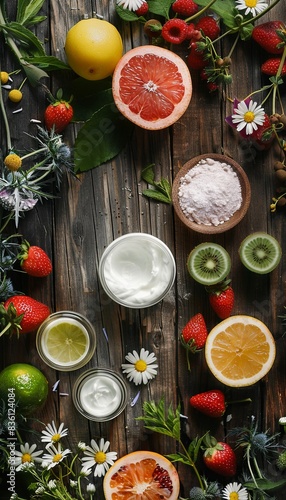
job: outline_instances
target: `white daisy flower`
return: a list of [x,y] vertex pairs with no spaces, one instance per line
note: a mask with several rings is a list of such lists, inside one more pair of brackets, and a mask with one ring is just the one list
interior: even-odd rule
[[107,452],[107,451],[111,442],[107,441],[105,442],[103,438],[101,438],[98,445],[95,440],[91,439],[91,446],[86,446],[86,450],[84,452],[85,457],[82,458],[83,468],[81,472],[86,471],[87,468],[91,468],[95,466],[94,472],[94,476],[100,477],[105,475],[106,471],[113,465],[115,460],[117,460],[117,452]]
[[117,0],[117,5],[123,7],[123,9],[127,9],[131,11],[135,11],[141,7],[141,6],[144,2],[144,0]]
[[53,420],[51,424],[49,423],[46,427],[42,432],[41,442],[47,442],[49,446],[49,444],[53,444],[59,442],[62,437],[67,436],[68,432],[68,429],[63,429],[65,423],[61,423],[58,429],[56,428],[55,423]]
[[86,491],[90,493],[94,493],[96,490],[95,485],[91,483],[89,483],[86,488]]
[[52,444],[47,447],[47,454],[43,455],[42,459],[43,457],[42,467],[49,469],[55,466],[59,463],[70,453],[71,453],[71,450],[67,449],[66,450],[62,450],[60,445],[59,444],[57,448]]
[[245,101],[240,101],[234,109],[234,113],[231,117],[232,121],[236,126],[238,132],[245,128],[246,135],[250,135],[256,130],[264,123],[265,115],[264,108],[251,100],[249,102]]
[[259,14],[265,10],[268,6],[267,2],[263,0],[235,0],[235,5],[238,10],[245,10],[245,15],[247,15],[250,13],[254,16],[258,15]]
[[236,482],[234,482],[226,485],[226,486],[222,491],[222,498],[226,500],[248,500],[248,493],[246,488],[245,488],[240,484]]
[[78,442],[78,446],[77,444],[79,450],[82,451],[84,451],[86,448],[86,444],[83,442],[82,441]]
[[38,457],[44,452],[41,450],[35,451],[37,447],[36,444],[32,444],[30,447],[28,443],[25,443],[20,445],[20,451],[16,450],[15,453],[15,460],[14,464],[16,467],[16,471],[18,471],[22,469],[25,465],[26,464],[32,464],[35,462],[42,462],[42,459]]
[[157,375],[157,371],[158,365],[154,364],[157,360],[153,352],[149,354],[149,351],[141,348],[139,355],[134,349],[132,353],[128,353],[125,358],[131,364],[122,364],[122,368],[123,372],[127,374],[127,378],[135,383],[135,385],[146,384]]

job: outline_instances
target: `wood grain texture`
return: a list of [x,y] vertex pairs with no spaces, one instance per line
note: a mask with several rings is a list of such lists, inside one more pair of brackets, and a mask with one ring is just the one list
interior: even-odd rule
[[[149,449],[164,454],[173,453],[177,447],[170,439],[149,433],[136,418],[142,414],[142,401],[149,399],[158,400],[163,394],[167,404],[181,404],[182,413],[189,418],[183,426],[186,441],[209,430],[223,440],[231,427],[247,425],[253,415],[262,430],[279,431],[278,418],[286,414],[285,371],[285,340],[279,315],[283,314],[285,302],[285,256],[281,264],[270,276],[253,275],[244,269],[238,258],[238,247],[244,236],[256,230],[268,231],[281,242],[284,257],[286,252],[285,212],[270,214],[269,205],[274,192],[273,175],[273,152],[248,147],[225,122],[225,116],[231,114],[233,97],[242,98],[262,84],[259,63],[265,55],[247,43],[238,45],[233,57],[233,82],[223,95],[209,94],[200,82],[198,75],[193,73],[193,97],[186,113],[172,128],[157,132],[135,129],[128,145],[115,159],[75,178],[65,176],[59,198],[39,205],[21,221],[19,229],[26,239],[45,248],[53,262],[53,274],[41,281],[27,277],[17,278],[22,291],[49,305],[52,311],[69,310],[78,311],[91,321],[97,333],[97,348],[93,359],[83,369],[69,373],[57,373],[42,362],[36,351],[34,334],[16,339],[1,339],[1,367],[14,362],[28,362],[40,368],[48,379],[50,387],[60,378],[60,391],[69,395],[62,397],[50,390],[48,402],[37,418],[44,422],[63,422],[69,427],[68,448],[74,448],[78,442],[103,437],[111,441],[111,450],[117,450],[119,457],[134,450]],[[273,368],[267,377],[253,387],[235,390],[221,387],[207,369],[202,351],[191,358],[191,372],[187,371],[186,354],[179,341],[181,330],[190,317],[198,312],[203,313],[209,330],[219,321],[210,309],[205,289],[190,278],[186,266],[187,256],[193,247],[210,237],[186,229],[175,215],[172,206],[150,200],[141,194],[147,186],[141,177],[142,169],[153,162],[157,181],[163,176],[171,181],[184,163],[192,157],[209,152],[224,154],[233,158],[245,169],[251,185],[252,197],[248,213],[238,226],[225,233],[213,236],[211,240],[224,246],[231,254],[233,287],[237,296],[233,314],[250,314],[264,321],[273,333],[277,343],[277,357]],[[116,238],[129,232],[146,232],[158,237],[169,246],[176,260],[177,274],[173,288],[162,302],[148,309],[134,310],[121,307],[107,297],[100,284],[97,269],[102,252]],[[127,352],[144,347],[156,354],[159,366],[158,377],[147,387],[143,387],[137,404],[131,408],[130,402],[139,389],[129,383],[129,400],[125,413],[109,423],[96,423],[85,419],[75,409],[71,397],[74,380],[86,369],[99,366],[121,371],[121,366]],[[45,38],[49,52],[65,60],[64,45],[67,30],[86,15],[91,17],[95,12],[114,22],[122,34],[125,50],[148,42],[137,25],[122,25],[115,13],[114,0],[88,1],[71,0],[64,2],[49,0],[43,5],[48,19],[40,26],[38,35]],[[250,397],[253,403],[229,406],[227,413],[231,418],[222,422],[212,421],[189,408],[190,395],[213,388],[222,388],[230,401]],[[42,119],[46,102],[44,90],[40,89],[23,103],[25,112],[13,117],[10,111],[12,136],[16,146],[23,148],[19,129],[35,135],[35,126],[29,122],[31,116]],[[186,466],[180,464],[179,469],[182,486],[181,497],[187,497],[190,487],[196,484],[194,476]],[[63,136],[72,147],[79,126],[73,123]],[[275,8],[271,16],[281,20],[285,14],[283,0]],[[56,73],[46,83],[55,92],[62,83]],[[99,485],[97,499],[102,500],[103,495]],[[221,49],[227,54],[229,41]],[[277,499],[282,500],[286,497],[283,491]],[[109,341],[104,337],[103,328],[107,332]],[[29,136],[24,147],[30,147]]]

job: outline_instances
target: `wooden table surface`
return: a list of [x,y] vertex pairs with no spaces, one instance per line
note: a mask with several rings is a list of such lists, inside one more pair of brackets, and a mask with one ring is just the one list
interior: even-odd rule
[[[75,178],[66,175],[58,198],[40,203],[20,221],[19,231],[31,243],[43,247],[52,258],[54,272],[43,280],[22,276],[19,285],[23,292],[49,305],[52,311],[71,310],[85,315],[96,328],[97,348],[94,356],[87,366],[74,372],[57,372],[43,363],[36,351],[35,334],[1,339],[1,367],[16,362],[28,362],[41,369],[49,381],[50,390],[47,404],[37,417],[46,424],[54,419],[57,423],[64,422],[69,429],[68,445],[71,449],[79,440],[87,442],[92,438],[103,437],[111,442],[111,450],[117,451],[119,457],[136,450],[148,449],[164,454],[175,452],[174,441],[148,432],[136,418],[142,414],[142,402],[151,399],[158,401],[163,395],[168,405],[181,403],[182,413],[188,417],[187,432],[192,438],[209,430],[219,439],[223,439],[231,427],[247,425],[254,415],[259,429],[273,433],[280,431],[278,419],[286,414],[284,328],[278,316],[284,313],[285,299],[285,211],[271,213],[269,207],[275,191],[273,170],[274,152],[248,148],[224,121],[233,109],[229,98],[243,98],[262,84],[260,68],[264,55],[253,42],[239,43],[234,53],[232,67],[233,83],[225,90],[209,94],[193,71],[193,96],[187,112],[173,127],[155,132],[136,128],[125,149],[112,160]],[[236,297],[233,313],[252,315],[266,323],[276,339],[277,355],[273,368],[262,381],[248,388],[234,389],[223,387],[211,374],[206,365],[203,352],[193,357],[191,373],[187,369],[186,356],[179,340],[181,329],[191,316],[198,312],[203,313],[209,330],[219,321],[210,307],[204,288],[190,278],[186,268],[186,258],[195,245],[208,240],[222,244],[232,257],[232,282]],[[209,237],[187,230],[175,216],[172,205],[151,201],[142,195],[142,190],[147,187],[141,176],[142,169],[154,162],[156,179],[167,177],[171,182],[181,166],[192,157],[208,152],[221,153],[232,157],[243,166],[251,184],[252,196],[249,211],[239,225],[225,233]],[[158,305],[144,309],[130,309],[119,306],[105,295],[99,281],[97,266],[103,251],[116,237],[133,232],[145,232],[156,236],[166,243],[173,253],[177,268],[176,282],[168,294]],[[96,423],[83,418],[74,407],[71,396],[73,384],[80,373],[91,367],[110,368],[120,373],[125,354],[143,347],[154,352],[158,360],[158,375],[149,385],[141,388],[140,398],[133,408],[129,401],[124,413],[110,422]],[[65,60],[64,45],[67,30],[85,16],[97,14],[114,23],[122,34],[125,50],[147,43],[140,26],[123,24],[115,13],[114,0],[61,2],[50,0],[42,8],[49,18],[37,28],[37,35],[48,41],[51,53]],[[268,276],[255,275],[243,268],[238,257],[238,246],[246,235],[257,230],[267,231],[279,240],[284,253],[280,266]],[[251,397],[252,403],[229,406],[223,421],[206,418],[189,407],[190,395],[219,387],[226,392],[228,401]],[[42,119],[46,101],[41,91],[26,92],[22,112],[11,119],[12,137],[18,147],[23,147],[23,131],[35,133],[30,117]],[[187,498],[190,487],[196,484],[195,477],[187,466],[180,465],[181,495]],[[283,19],[285,8],[283,0],[262,20]],[[64,140],[72,146],[80,126],[72,123],[64,133]],[[47,83],[53,93],[62,84],[56,73]],[[130,402],[139,390],[135,385],[128,383]],[[60,379],[60,391],[69,395],[61,396],[50,388]],[[227,38],[221,50],[228,51],[230,42]],[[99,485],[98,498],[103,498]],[[103,328],[107,333],[109,342],[103,333]],[[277,498],[286,498],[283,492]]]

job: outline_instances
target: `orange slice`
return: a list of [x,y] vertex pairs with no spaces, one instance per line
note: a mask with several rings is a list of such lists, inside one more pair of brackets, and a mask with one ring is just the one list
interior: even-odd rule
[[242,387],[251,385],[257,382],[268,373],[274,362],[276,353],[275,342],[273,337],[267,326],[261,321],[253,317],[244,315],[236,315],[228,318],[216,325],[209,333],[205,346],[205,355],[207,364],[212,373],[219,381],[228,386],[237,387]]
[[112,87],[114,101],[120,112],[130,121],[143,128],[153,130],[163,129],[175,123],[183,114],[189,105],[192,94],[192,83],[189,69],[181,57],[171,51],[157,46],[148,45],[135,48],[127,52],[118,63],[113,74]]
[[117,460],[113,466],[108,470],[104,478],[103,487],[106,500],[151,500],[178,500],[180,487],[178,474],[172,463],[162,455],[148,451],[137,451],[126,455]]

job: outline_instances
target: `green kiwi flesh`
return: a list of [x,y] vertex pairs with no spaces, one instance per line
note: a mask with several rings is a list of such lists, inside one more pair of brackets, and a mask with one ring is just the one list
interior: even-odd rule
[[201,284],[208,286],[210,285],[214,285],[224,280],[230,271],[231,267],[231,261],[229,253],[220,245],[213,243],[206,242],[198,245],[192,250],[188,257],[187,264],[188,271],[192,278]]
[[242,262],[246,268],[253,272],[260,274],[267,274],[276,268],[280,261],[282,255],[282,251],[280,245],[276,239],[267,233],[263,232],[255,232],[246,237],[242,242],[239,248],[239,255]]

